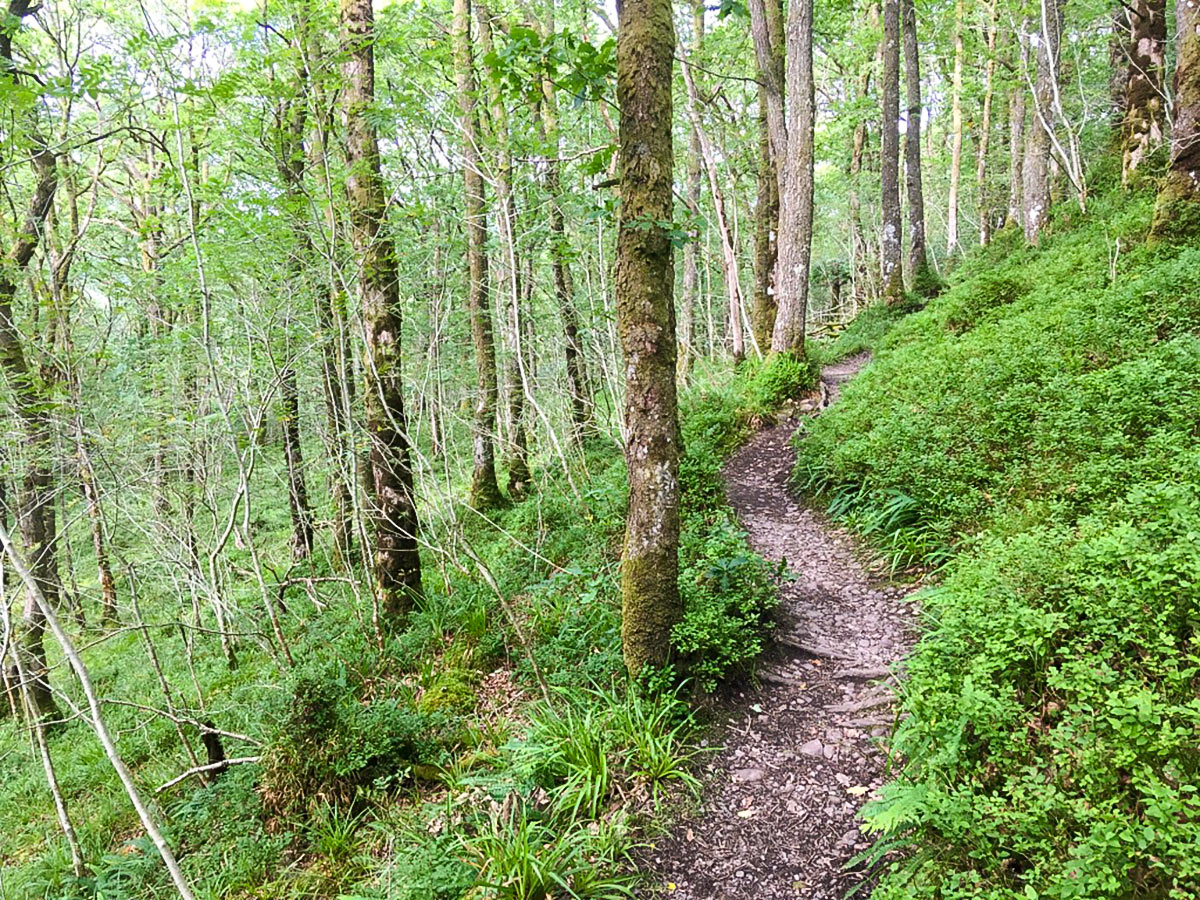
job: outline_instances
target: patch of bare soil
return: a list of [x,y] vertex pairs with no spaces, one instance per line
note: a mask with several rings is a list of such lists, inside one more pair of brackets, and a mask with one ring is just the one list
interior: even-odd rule
[[[794,579],[781,584],[777,644],[758,673],[763,687],[734,695],[718,711],[725,724],[721,750],[710,763],[702,808],[647,851],[642,864],[654,874],[651,893],[687,900],[831,900],[841,898],[871,875],[860,867],[847,871],[846,864],[872,842],[860,829],[859,808],[884,781],[885,753],[877,744],[894,726],[892,673],[911,645],[913,610],[900,600],[912,587],[887,583],[870,574],[849,535],[833,527],[786,488],[794,457],[789,441],[796,422],[786,422],[758,433],[726,466],[727,494],[755,550],[770,560],[785,560]],[[821,407],[837,400],[839,387],[868,362],[865,355],[826,368],[822,373]]]

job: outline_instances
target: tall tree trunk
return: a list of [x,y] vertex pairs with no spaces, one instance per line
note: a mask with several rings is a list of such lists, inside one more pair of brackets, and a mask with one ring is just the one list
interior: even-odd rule
[[[693,337],[695,309],[699,299],[699,233],[693,231],[684,247],[683,274],[683,283],[680,301],[678,375],[685,382],[689,376],[693,349]],[[694,221],[698,223],[700,216],[701,183],[702,177],[702,149],[697,127],[693,122],[689,122],[689,149],[687,161],[686,190],[687,202]],[[692,19],[691,52],[697,58],[702,51],[705,25],[705,0],[694,0],[691,4]],[[689,106],[693,103],[689,96]]]
[[479,27],[480,47],[488,80],[489,114],[496,166],[496,202],[500,239],[500,263],[496,269],[502,308],[506,309],[508,321],[504,330],[509,345],[505,368],[507,413],[510,430],[508,452],[508,488],[511,495],[522,496],[530,486],[531,476],[528,466],[528,439],[526,419],[526,350],[522,339],[527,317],[523,310],[523,294],[520,259],[516,242],[517,208],[512,186],[512,159],[509,147],[510,133],[507,108],[502,92],[502,75],[493,63],[492,12],[481,4],[475,10]]
[[960,188],[963,133],[962,103],[964,55],[964,0],[955,0],[954,51],[951,97],[951,161],[949,190],[947,204],[947,254],[952,255],[959,250],[958,223],[958,204]]
[[987,160],[992,122],[993,87],[996,61],[995,59],[997,30],[996,7],[993,3],[988,8],[987,37],[987,47],[988,55],[985,67],[984,95],[977,148],[976,171],[976,183],[979,221],[979,241],[981,246],[986,246],[991,239],[991,220],[987,184]]
[[792,0],[788,9],[786,35],[787,152],[780,167],[780,187],[779,244],[777,274],[777,310],[771,345],[772,352],[802,355],[804,351],[813,223],[815,90],[813,74],[813,0]]
[[400,305],[394,244],[382,230],[385,214],[385,196],[376,131],[369,115],[374,99],[373,17],[372,0],[342,0],[343,82],[342,103],[347,164],[347,196],[351,233],[360,269],[358,287],[365,332],[365,409],[373,490],[372,517],[375,528],[375,592],[383,612],[392,620],[403,615],[422,591],[415,492],[403,401]]
[[[547,161],[546,189],[550,197],[551,254],[556,299],[565,337],[564,353],[573,431],[576,440],[581,437],[592,415],[592,399],[588,391],[583,346],[580,335],[579,318],[574,296],[574,282],[570,265],[571,252],[561,201],[562,192],[559,155],[559,132],[556,89],[552,80],[545,74],[542,78],[541,120],[544,138],[551,156]],[[552,20],[547,27],[552,31]]]
[[922,110],[919,53],[915,7],[913,0],[902,0],[902,19],[906,96],[905,164],[910,232],[909,269],[914,291],[923,293],[928,277],[923,181],[921,165],[921,136]]
[[884,0],[883,10],[882,113],[880,166],[882,195],[882,232],[880,242],[881,268],[884,299],[889,304],[895,304],[903,299],[902,246],[902,229],[899,187],[899,73],[900,41],[899,0]]
[[755,218],[755,252],[754,271],[755,285],[752,313],[753,332],[757,345],[760,349],[769,347],[777,312],[775,276],[778,253],[779,196],[776,166],[770,151],[770,139],[766,108],[767,102],[765,88],[760,85],[758,91],[758,115],[759,137]]
[[629,483],[629,500],[621,570],[623,654],[628,670],[636,676],[645,666],[665,664],[670,655],[671,631],[682,612],[678,581],[678,556],[680,523],[678,467],[681,445],[677,406],[672,244],[664,224],[673,218],[672,67],[675,45],[671,0],[624,0],[618,6],[617,95],[620,113],[619,148],[621,215],[617,241],[616,287],[617,317],[626,375],[625,423],[628,435],[625,450]]
[[[797,279],[794,273],[789,280],[783,269],[786,256],[794,265],[797,261],[796,234],[789,233],[784,215],[784,199],[792,172],[788,167],[790,134],[785,107],[785,42],[782,0],[749,0],[752,36],[759,78],[760,156],[757,225],[755,328],[760,348],[769,345],[774,349],[774,335],[780,324],[780,308],[783,291],[792,289]],[[776,180],[772,186],[764,185],[763,180],[768,175]],[[796,305],[794,297],[788,315],[794,314]],[[807,291],[807,266],[804,276],[804,290]],[[788,212],[793,215],[797,208],[794,203]],[[803,341],[803,321],[801,321],[801,345]],[[758,336],[760,328],[767,341]]]
[[473,468],[470,502],[475,508],[483,510],[497,507],[502,500],[495,469],[494,436],[496,428],[497,370],[491,307],[488,297],[487,220],[482,173],[474,67],[470,28],[471,16],[470,0],[454,0],[452,32],[451,36],[459,111],[459,124],[463,145],[468,277],[468,302],[477,377],[473,424]]
[[784,99],[785,74],[782,0],[749,0],[748,4],[756,59],[766,103],[766,115],[768,127],[769,146],[778,177],[782,179],[783,161],[787,151],[788,141],[788,128],[785,116]]
[[[54,155],[36,135],[31,156],[37,182],[13,246],[8,250],[6,264],[0,267],[0,359],[12,392],[17,420],[20,424],[27,466],[18,490],[18,525],[25,557],[30,561],[32,576],[47,603],[57,605],[59,592],[53,495],[53,443],[49,401],[42,390],[42,380],[31,363],[16,321],[14,306],[20,276],[25,272],[39,243],[58,183],[57,162]],[[31,680],[29,700],[43,718],[59,712],[50,688],[44,639],[46,625],[44,612],[32,588],[26,591],[21,634],[17,652],[22,653],[22,666]],[[0,64],[7,80],[12,81],[11,33],[6,29],[0,30]]]
[[1127,187],[1137,182],[1137,169],[1148,155],[1162,143],[1164,122],[1164,89],[1166,26],[1166,0],[1133,0],[1128,9],[1129,29],[1127,76],[1123,101],[1124,115],[1122,127],[1122,183]]
[[1026,88],[1023,78],[1028,65],[1028,45],[1024,35],[1025,27],[1024,22],[1017,35],[1018,53],[1017,69],[1018,75],[1009,92],[1008,114],[1009,124],[1009,175],[1010,187],[1006,225],[1013,224],[1023,229],[1024,216],[1022,175],[1026,120]]
[[1195,236],[1200,230],[1200,159],[1200,5],[1194,0],[1176,0],[1176,69],[1174,79],[1174,120],[1171,137],[1171,154],[1169,168],[1158,192],[1153,233],[1160,238],[1172,232],[1180,236]]
[[1024,225],[1026,240],[1036,243],[1048,216],[1050,202],[1050,181],[1051,137],[1055,124],[1054,99],[1057,89],[1059,50],[1062,20],[1062,0],[1040,0],[1039,37],[1037,44],[1037,75],[1033,98],[1033,119],[1027,131],[1026,146],[1023,169]]

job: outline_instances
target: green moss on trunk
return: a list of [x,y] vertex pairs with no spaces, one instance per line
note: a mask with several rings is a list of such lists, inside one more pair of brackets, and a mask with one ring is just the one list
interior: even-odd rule
[[627,0],[621,5],[618,44],[618,100],[620,111],[621,219],[617,242],[616,295],[618,326],[625,363],[626,383],[625,417],[629,499],[621,574],[623,651],[627,667],[634,675],[647,665],[660,665],[669,659],[671,630],[682,614],[678,583],[678,554],[680,523],[678,471],[681,441],[677,412],[673,257],[668,228],[673,217],[672,178],[673,167],[671,86],[675,37],[670,0]]

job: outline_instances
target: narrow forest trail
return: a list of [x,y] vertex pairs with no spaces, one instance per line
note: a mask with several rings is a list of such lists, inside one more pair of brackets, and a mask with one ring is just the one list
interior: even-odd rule
[[[759,672],[764,687],[740,694],[725,705],[723,749],[711,762],[702,810],[681,823],[649,853],[659,889],[686,900],[830,900],[843,897],[865,875],[844,870],[845,864],[871,842],[859,829],[858,809],[883,779],[884,758],[875,741],[893,726],[892,695],[886,684],[890,666],[905,654],[911,643],[911,609],[899,601],[911,588],[882,582],[866,570],[849,536],[835,528],[786,489],[794,457],[789,441],[796,423],[786,422],[758,433],[725,467],[728,496],[755,550],[770,560],[786,560],[794,579],[781,585],[777,644]],[[868,361],[864,355],[827,368],[822,372],[822,400],[834,403],[841,387]]]

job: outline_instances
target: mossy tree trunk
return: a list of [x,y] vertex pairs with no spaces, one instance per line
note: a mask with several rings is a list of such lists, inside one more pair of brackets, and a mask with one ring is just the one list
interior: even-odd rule
[[[14,411],[25,450],[26,470],[18,486],[17,517],[23,553],[30,564],[33,580],[26,593],[17,651],[21,656],[21,667],[30,681],[28,695],[36,716],[49,717],[59,713],[49,683],[45,644],[46,618],[37,596],[39,591],[47,603],[57,606],[59,598],[54,497],[54,447],[50,397],[34,363],[29,358],[14,308],[18,287],[40,243],[58,185],[57,158],[32,126],[25,131],[36,181],[22,220],[14,225],[15,239],[0,267],[0,361],[12,395]],[[7,23],[0,30],[0,79],[15,87],[18,81],[12,58],[13,28]],[[7,6],[7,15],[18,27],[22,19],[34,11],[30,3],[14,0]]]
[[672,68],[675,41],[670,0],[625,0],[619,6],[617,61],[621,214],[617,241],[616,296],[618,326],[625,365],[625,416],[629,498],[622,566],[622,641],[626,667],[635,675],[648,665],[661,665],[669,660],[671,631],[682,613],[678,581],[678,556],[680,521],[678,468],[681,445],[676,396],[676,353],[673,290],[674,275],[672,246],[668,230],[673,217]]
[[346,191],[351,234],[359,268],[358,287],[366,339],[364,409],[370,448],[373,523],[375,534],[374,574],[376,595],[383,613],[393,620],[405,613],[422,591],[415,494],[402,392],[401,324],[397,266],[391,237],[383,233],[385,201],[377,136],[369,114],[374,99],[373,12],[371,0],[341,0],[342,58],[342,104],[347,168]]
[[[795,259],[795,233],[788,230],[784,220],[784,196],[793,189],[789,182],[796,170],[787,168],[792,138],[785,101],[787,71],[785,63],[785,28],[783,8],[781,0],[751,0],[749,7],[752,35],[759,78],[759,117],[760,139],[759,179],[756,215],[756,281],[753,324],[755,338],[761,348],[771,347],[780,321],[780,298],[785,290],[790,290],[796,279],[787,280],[782,268],[785,257]],[[807,272],[804,281],[807,290]]]
[[902,19],[906,101],[905,165],[910,235],[909,256],[909,270],[915,291],[928,281],[927,272],[929,267],[926,243],[924,196],[921,163],[921,127],[922,111],[919,48],[914,0],[902,0]]
[[884,0],[883,11],[882,95],[881,151],[880,160],[882,199],[882,230],[880,242],[881,269],[883,292],[886,304],[894,304],[903,300],[902,243],[902,228],[899,186],[899,77],[900,39],[899,0]]
[[1194,0],[1176,0],[1176,26],[1177,30],[1176,69],[1174,80],[1174,120],[1171,137],[1170,166],[1159,190],[1153,232],[1160,237],[1170,234],[1194,237],[1200,230],[1200,5]]
[[459,111],[459,129],[462,141],[467,245],[468,289],[467,297],[476,367],[476,391],[473,422],[473,468],[470,502],[476,509],[486,510],[497,506],[503,501],[496,475],[494,441],[498,392],[497,368],[491,307],[488,298],[487,219],[481,163],[476,87],[470,28],[471,0],[454,0],[451,36]]
[[759,136],[755,222],[754,292],[751,317],[755,341],[760,349],[769,347],[777,312],[775,276],[778,253],[779,195],[776,163],[770,152],[769,129],[766,108],[766,89],[760,85],[758,92],[758,116]]
[[[331,463],[328,488],[332,496],[334,552],[334,564],[340,571],[348,571],[352,563],[354,534],[358,529],[354,494],[357,469],[364,468],[354,446],[352,428],[355,389],[354,362],[347,335],[347,297],[328,267],[313,298],[321,345],[321,372],[328,436],[328,453]],[[313,125],[308,149],[309,161],[318,189],[318,205],[323,221],[321,255],[324,261],[334,259],[343,239],[329,169],[329,148],[336,112],[320,79],[312,76],[320,70],[323,42],[305,17],[297,36],[302,46],[312,94]]]
[[1128,51],[1127,77],[1124,81],[1124,116],[1122,126],[1122,183],[1128,187],[1136,182],[1138,169],[1148,155],[1162,143],[1164,135],[1164,85],[1166,26],[1166,0],[1133,0],[1126,10],[1130,32]]
[[788,8],[786,27],[786,98],[787,152],[780,165],[779,216],[779,245],[777,271],[777,309],[771,344],[772,352],[802,355],[804,351],[813,226],[815,89],[813,73],[813,0],[792,0]]
[[[861,119],[856,123],[850,138],[848,173],[848,208],[851,237],[851,271],[854,301],[857,308],[865,305],[873,294],[874,274],[870,259],[869,245],[863,221],[860,191],[864,153],[868,137],[868,127],[865,120]],[[870,69],[859,78],[856,100],[862,101],[866,97],[869,86]]]

